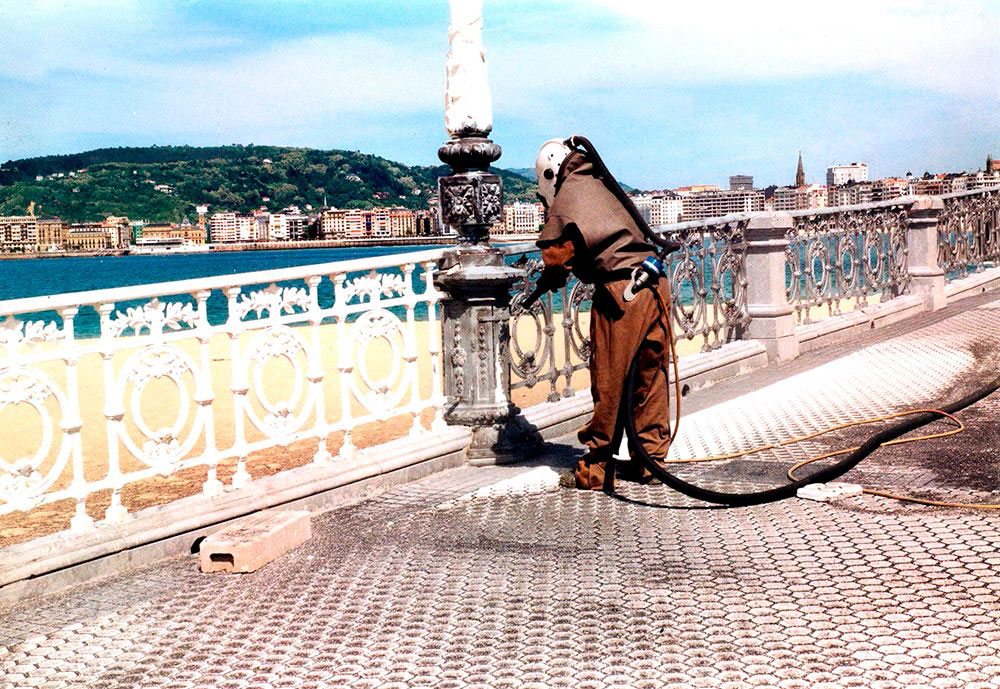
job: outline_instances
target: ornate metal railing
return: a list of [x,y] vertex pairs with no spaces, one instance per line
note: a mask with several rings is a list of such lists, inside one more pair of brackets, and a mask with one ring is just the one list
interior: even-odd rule
[[855,307],[865,306],[875,296],[883,300],[903,293],[910,281],[907,264],[907,213],[913,199],[902,197],[894,201],[792,212],[794,226],[787,234],[785,283],[788,302],[793,306],[797,323],[808,323],[819,317],[839,315],[849,299]]
[[121,498],[125,485],[195,467],[208,468],[202,491],[209,496],[224,490],[218,470],[225,461],[234,487],[248,483],[247,457],[258,451],[308,440],[313,463],[331,461],[332,437],[339,438],[338,459],[349,460],[357,449],[351,434],[361,425],[401,416],[402,433],[424,438],[443,424],[438,307],[440,297],[431,280],[440,251],[421,252],[244,274],[0,302],[0,515],[68,499],[76,502],[71,529],[88,529],[93,522],[86,509],[87,498],[101,491],[111,491],[105,520],[118,523],[129,514]]
[[1000,260],[1000,189],[990,189],[944,195],[942,198],[944,205],[938,224],[938,261],[948,280],[966,276],[971,272],[981,272],[988,263],[997,264]]
[[[747,244],[745,232],[750,215],[743,214],[714,219],[663,226],[655,229],[682,243],[682,249],[670,255],[669,269],[671,293],[673,297],[672,320],[676,342],[689,341],[702,351],[709,351],[740,337],[749,320],[746,301],[747,277],[745,267]],[[542,383],[548,386],[547,400],[554,401],[574,394],[573,373],[587,367],[590,352],[589,313],[594,286],[581,283],[574,278],[564,287],[539,299],[528,311],[521,306],[536,286],[542,270],[539,252],[531,243],[504,247],[504,252],[515,265],[527,271],[525,279],[516,284],[511,306],[512,321],[509,353],[513,378],[512,389],[531,388]]]

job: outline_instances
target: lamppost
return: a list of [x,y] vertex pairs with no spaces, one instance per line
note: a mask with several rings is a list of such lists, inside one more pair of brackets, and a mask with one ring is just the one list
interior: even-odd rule
[[443,223],[458,232],[458,245],[443,255],[434,283],[446,295],[443,302],[444,392],[449,399],[444,416],[449,423],[470,426],[474,432],[467,459],[472,464],[502,463],[518,458],[524,440],[516,422],[518,410],[510,400],[510,366],[508,357],[510,288],[523,272],[506,266],[501,253],[489,243],[489,227],[500,219],[502,210],[502,178],[488,171],[489,165],[501,156],[501,148],[488,138],[492,128],[492,112],[482,35],[482,0],[450,0],[451,12],[445,110],[445,126],[450,138],[438,151],[439,158],[452,168],[453,174],[440,178],[438,192]]

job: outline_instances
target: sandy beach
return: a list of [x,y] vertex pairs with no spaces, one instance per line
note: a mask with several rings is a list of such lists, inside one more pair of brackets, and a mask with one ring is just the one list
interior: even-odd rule
[[[86,480],[97,482],[108,475],[108,425],[105,413],[104,361],[98,353],[82,355],[78,363],[84,466]],[[216,447],[223,451],[232,447],[235,439],[234,395],[232,391],[232,343],[226,334],[216,334],[208,343],[213,397],[211,407]],[[184,469],[166,477],[158,476],[129,483],[122,490],[122,503],[131,512],[201,492],[208,469],[202,466]],[[0,547],[68,528],[74,505],[70,499],[37,507],[29,512],[0,515]],[[23,404],[5,408],[0,426],[0,447],[7,462],[29,456],[37,450],[43,422],[35,410]],[[334,324],[319,326],[321,362],[325,376],[322,386],[327,418],[334,421],[342,415],[341,376],[338,365],[342,337]],[[137,403],[147,427],[156,430],[173,424],[181,404],[181,395],[172,380],[161,378],[149,382]],[[273,447],[251,454],[246,464],[254,479],[308,463],[316,450],[316,440],[304,440],[285,447]],[[356,427],[351,442],[361,449],[404,436],[413,425],[413,415],[404,413]],[[294,388],[294,368],[286,359],[270,359],[260,370],[260,383],[273,405],[289,398]],[[441,334],[431,331],[428,322],[415,322],[412,327],[419,354],[416,361],[420,399],[425,400],[432,394],[429,343]],[[395,358],[387,341],[373,340],[364,353],[363,362],[375,382],[389,374]],[[521,409],[546,401],[551,388],[547,379],[529,388],[514,390],[513,400]],[[86,500],[87,513],[99,520],[110,502],[110,489],[93,494]],[[66,390],[66,366],[61,361],[42,364],[38,368]],[[536,336],[534,325],[524,318],[519,323],[517,336],[524,349],[531,348]],[[122,472],[126,474],[145,468],[119,442]],[[554,341],[557,366],[565,362],[562,321],[557,315]],[[193,337],[176,341],[177,348],[198,362],[201,346]],[[219,462],[218,479],[229,484],[237,464],[234,457]],[[136,349],[121,350],[112,358],[113,376],[118,376]],[[344,440],[342,431],[329,436],[325,445],[336,461],[349,461],[336,457]],[[678,342],[680,357],[701,351],[701,338]],[[139,439],[130,402],[126,397],[124,423],[133,438]],[[572,386],[576,391],[589,388],[589,375],[585,369],[573,373]],[[73,478],[69,464],[50,490],[66,488]],[[350,407],[354,419],[367,412],[352,395]],[[266,437],[246,421],[248,442]],[[239,339],[239,352],[245,352],[254,333],[244,333]],[[204,440],[198,440],[186,457],[196,457],[204,452]],[[422,426],[428,427],[435,413],[428,408],[419,415]],[[189,373],[181,378],[191,397],[195,381]],[[309,343],[312,337],[309,326],[294,329]],[[184,439],[194,424],[193,414],[178,437]],[[589,314],[582,313],[580,327],[584,333],[589,329]],[[57,448],[59,415],[50,401],[56,427]],[[813,309],[813,319],[825,317],[825,309]],[[565,378],[558,379],[557,392],[565,389]],[[261,404],[251,395],[252,405],[260,412]],[[347,340],[353,347],[359,343],[348,334]],[[400,404],[406,404],[411,397],[408,390]],[[51,459],[42,467],[43,473],[53,464]],[[352,373],[356,381],[362,380],[357,369]],[[850,311],[854,304],[845,304],[841,310]],[[398,351],[402,352],[402,341],[397,338]],[[314,416],[307,417],[306,425],[312,424]]]

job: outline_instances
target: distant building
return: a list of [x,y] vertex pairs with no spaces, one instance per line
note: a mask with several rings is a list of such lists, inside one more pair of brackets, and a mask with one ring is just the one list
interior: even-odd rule
[[417,210],[414,214],[416,236],[431,236],[436,234],[434,219],[430,210]]
[[[240,237],[239,227],[242,219],[236,212],[226,211],[228,212],[216,212],[211,215],[209,221],[209,233],[210,241],[214,243],[233,243],[239,241]],[[249,220],[247,226],[249,230]]]
[[875,181],[871,183],[873,200],[878,201],[895,199],[901,197],[910,195],[911,181],[903,178],[883,178]]
[[800,188],[806,185],[804,169],[801,151],[801,149],[798,154],[798,159],[796,175],[795,182],[796,187]]
[[754,190],[753,176],[749,175],[733,175],[729,177],[729,190]]
[[803,210],[826,207],[828,203],[827,187],[815,184],[792,187],[778,187],[769,201],[770,208],[777,211],[786,211]]
[[952,181],[946,174],[940,174],[934,175],[926,174],[922,177],[913,179],[910,183],[910,189],[912,194],[917,195],[938,195],[952,192]]
[[991,155],[988,155],[986,162],[985,173],[989,174],[996,173],[1000,173],[1000,160],[994,160]]
[[38,251],[43,252],[47,252],[60,251],[64,250],[66,234],[69,226],[59,218],[55,217],[37,218],[36,222],[38,237]]
[[538,233],[544,217],[544,207],[539,203],[532,203],[519,202],[505,205],[503,209],[503,233],[508,234],[516,234],[521,235]]
[[861,162],[858,162],[847,165],[838,165],[827,167],[827,178],[826,183],[828,188],[840,186],[849,182],[861,183],[869,181],[867,163]]
[[676,188],[673,191],[678,194],[682,195],[692,193],[711,191],[720,191],[720,187],[716,185],[711,185],[706,184],[702,185],[690,185]]
[[142,239],[150,243],[166,242],[172,240],[187,245],[196,245],[204,244],[206,239],[204,230],[197,225],[193,225],[186,218],[181,224],[163,223],[155,223],[147,224],[143,231]]
[[712,189],[697,191],[687,191],[683,188],[677,190],[682,202],[682,209],[681,221],[696,220],[735,213],[751,212],[764,210],[764,192],[754,190],[720,190],[716,187]]
[[196,208],[197,217],[198,217],[197,223],[203,230],[207,230],[207,225],[208,205],[197,205]]
[[679,195],[671,191],[666,191],[632,197],[633,202],[648,225],[655,226],[676,223],[681,218],[683,211],[683,202]]
[[309,223],[308,216],[302,213],[298,207],[290,206],[277,213],[270,214],[270,224],[267,234],[268,241],[301,241],[308,238]]
[[110,229],[103,223],[72,223],[68,228],[65,241],[65,250],[71,252],[95,252],[108,251],[112,249],[112,239]]
[[22,216],[0,216],[0,250],[6,253],[26,253],[38,251],[39,236],[36,217],[32,214]]
[[116,250],[123,250],[128,248],[131,242],[132,228],[128,217],[122,216],[107,216],[105,220],[102,224],[107,231],[109,236],[109,248]]
[[332,208],[324,209],[319,216],[318,231],[320,239],[364,239],[417,236],[421,228],[428,233],[432,231],[432,221],[431,214],[425,211],[421,216],[414,211],[401,207],[354,209],[340,209]]

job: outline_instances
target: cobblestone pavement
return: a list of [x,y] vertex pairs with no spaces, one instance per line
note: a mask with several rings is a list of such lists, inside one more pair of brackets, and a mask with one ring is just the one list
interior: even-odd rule
[[[914,506],[865,495],[827,504],[795,499],[748,509],[722,509],[692,502],[660,486],[619,485],[619,497],[552,488],[552,473],[537,464],[568,465],[579,451],[567,439],[530,466],[453,470],[405,486],[358,505],[313,517],[313,540],[253,575],[201,575],[194,556],[179,557],[71,590],[63,595],[0,611],[0,686],[7,687],[574,687],[993,687],[1000,686],[1000,513]],[[674,451],[677,456],[744,448],[845,420],[955,399],[989,374],[985,363],[1000,347],[1000,303],[993,303],[879,343],[693,414],[685,420]],[[998,502],[1000,399],[991,398],[962,414],[971,426],[964,436],[881,450],[847,479],[950,499]],[[688,465],[684,475],[714,487],[747,490],[778,481],[790,458],[871,433],[849,431],[799,450],[780,450],[722,464]]]

